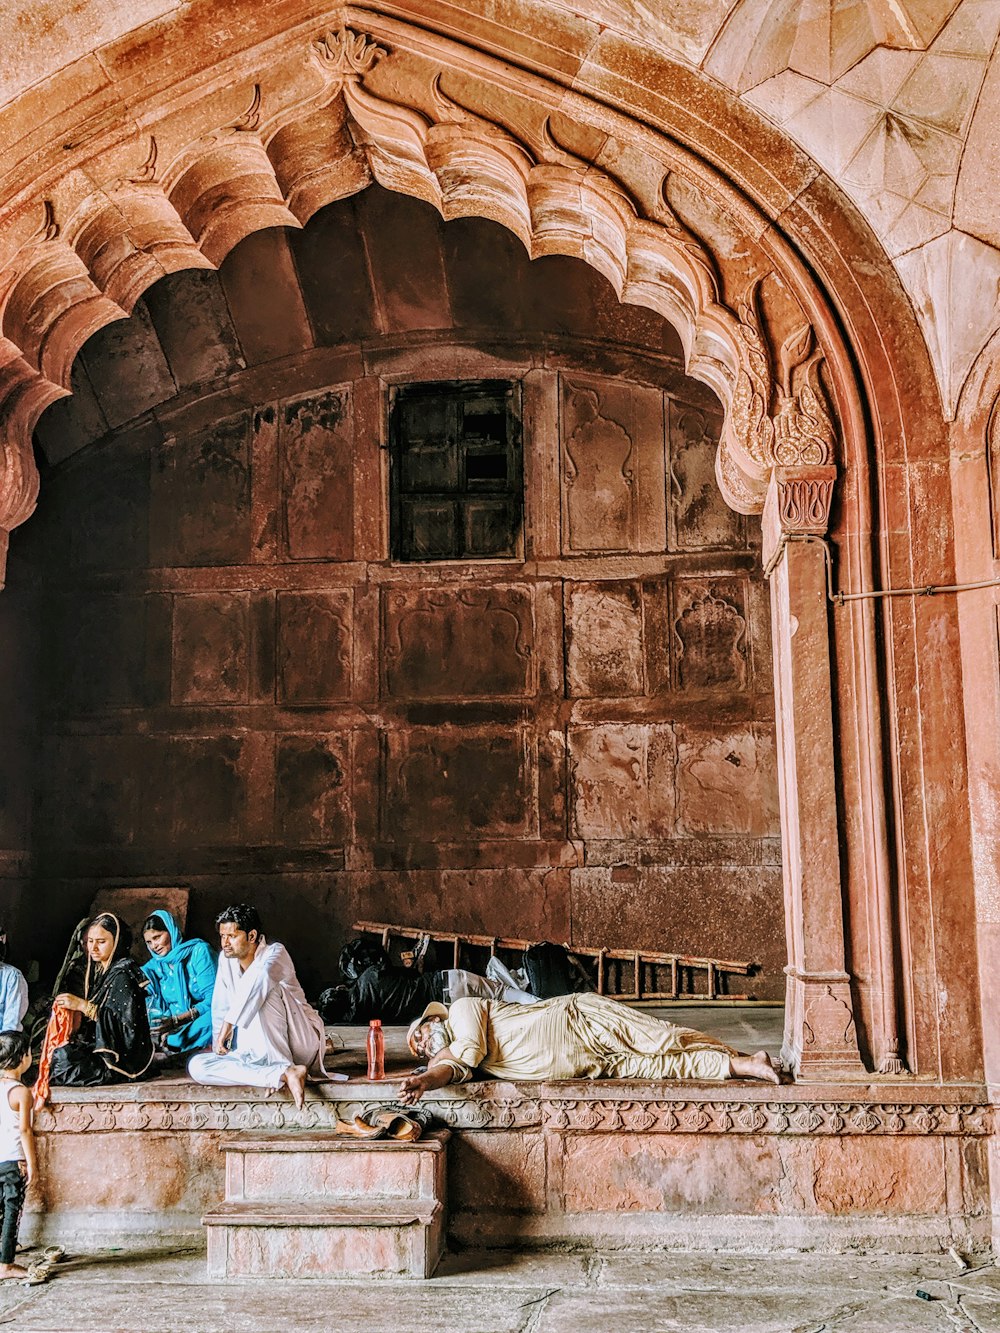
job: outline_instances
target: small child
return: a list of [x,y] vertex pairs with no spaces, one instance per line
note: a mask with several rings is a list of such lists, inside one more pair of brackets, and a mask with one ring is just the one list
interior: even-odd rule
[[18,1229],[26,1191],[37,1173],[36,1154],[32,1123],[32,1102],[30,1090],[21,1084],[20,1079],[30,1065],[31,1057],[28,1039],[21,1031],[0,1031],[0,1211],[2,1215],[0,1226],[0,1280],[25,1279],[30,1275],[28,1269],[15,1263]]

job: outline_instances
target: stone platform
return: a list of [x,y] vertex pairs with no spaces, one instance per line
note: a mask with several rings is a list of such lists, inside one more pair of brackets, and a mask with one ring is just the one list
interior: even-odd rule
[[295,1130],[267,1134],[245,1133],[223,1141],[226,1164],[224,1201],[208,1211],[202,1220],[207,1230],[208,1272],[213,1277],[323,1278],[368,1277],[430,1277],[443,1254],[448,1131],[438,1129],[413,1143],[338,1137],[328,1132]]
[[[493,1246],[571,1244],[595,1247],[850,1248],[872,1245],[900,1252],[938,1252],[949,1244],[973,1253],[988,1247],[991,1231],[988,1148],[995,1115],[980,1084],[940,1085],[901,1080],[774,1087],[757,1084],[681,1084],[619,1081],[518,1084],[488,1080],[434,1093],[423,1102],[452,1133],[449,1154],[450,1237],[458,1243]],[[210,1091],[183,1078],[159,1078],[143,1085],[101,1090],[58,1090],[38,1120],[43,1196],[25,1220],[25,1234],[75,1245],[166,1244],[201,1237],[201,1216],[225,1198],[223,1141],[243,1133],[317,1131],[393,1100],[398,1084],[357,1081],[310,1086],[303,1111],[296,1111],[287,1095],[240,1089]]]

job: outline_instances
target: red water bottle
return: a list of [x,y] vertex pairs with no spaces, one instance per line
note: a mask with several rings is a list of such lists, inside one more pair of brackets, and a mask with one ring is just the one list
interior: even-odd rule
[[375,1019],[370,1022],[367,1038],[367,1054],[368,1066],[367,1075],[369,1080],[380,1080],[384,1078],[384,1037],[380,1020]]

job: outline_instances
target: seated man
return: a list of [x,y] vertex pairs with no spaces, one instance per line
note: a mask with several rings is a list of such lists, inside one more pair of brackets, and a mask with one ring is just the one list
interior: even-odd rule
[[780,1077],[764,1050],[748,1057],[707,1035],[676,1026],[597,994],[575,994],[541,1002],[529,1007],[467,997],[448,1008],[432,1003],[410,1027],[407,1038],[412,1053],[429,1061],[427,1070],[403,1079],[400,1101],[412,1105],[427,1091],[471,1079],[476,1071],[499,1078],[529,1081],[575,1078],[673,1079],[719,1081],[734,1078],[754,1078],[778,1084]]
[[252,1085],[274,1090],[286,1085],[299,1109],[303,1107],[306,1076],[311,1071],[324,1077],[342,1079],[347,1076],[326,1074],[322,1061],[325,1048],[325,1031],[319,1015],[307,1002],[286,949],[280,943],[267,943],[257,911],[245,903],[226,908],[217,918],[221,951],[212,999],[213,1051],[194,1055],[187,1066],[191,1077],[197,1082],[219,1086]]
[[490,959],[485,977],[462,969],[452,969],[420,973],[414,969],[395,966],[386,960],[368,967],[350,984],[327,989],[319,996],[319,1010],[325,1023],[332,1025],[368,1024],[372,1019],[379,1019],[385,1024],[406,1023],[423,1012],[430,1002],[449,1004],[463,997],[476,996],[523,1004],[537,1004],[537,997],[517,987],[514,980],[498,960]]

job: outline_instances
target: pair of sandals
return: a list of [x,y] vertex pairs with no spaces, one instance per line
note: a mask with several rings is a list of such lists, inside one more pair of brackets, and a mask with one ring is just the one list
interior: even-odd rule
[[356,1115],[350,1122],[336,1118],[333,1132],[339,1136],[347,1136],[367,1140],[389,1139],[398,1142],[414,1142],[420,1139],[431,1123],[431,1114],[425,1111],[397,1106],[385,1106],[368,1112],[364,1115]]
[[24,1286],[42,1285],[48,1280],[59,1261],[65,1257],[65,1250],[60,1246],[50,1246],[43,1250],[41,1258],[27,1264],[27,1276],[23,1278],[11,1278],[3,1279],[3,1285],[17,1283]]

